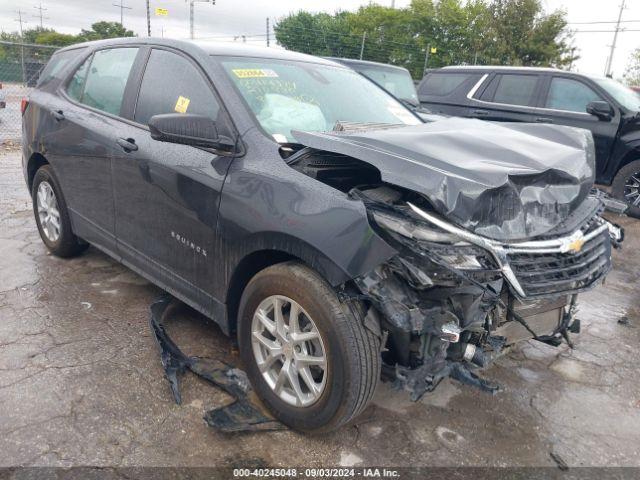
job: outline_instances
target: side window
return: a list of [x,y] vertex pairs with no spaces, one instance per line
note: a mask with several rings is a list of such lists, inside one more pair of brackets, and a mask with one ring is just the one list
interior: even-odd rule
[[450,94],[464,82],[473,75],[472,74],[466,73],[430,73],[419,86],[419,95],[425,95],[444,96]]
[[81,101],[86,75],[92,58],[91,56],[85,60],[75,72],[73,76],[67,86],[66,91],[69,96],[73,99],[79,102]]
[[567,78],[553,77],[550,86],[545,106],[547,108],[585,113],[587,104],[593,101],[602,100],[600,96],[589,87],[581,82]]
[[134,120],[139,123],[147,125],[151,117],[158,114],[175,113],[189,113],[207,116],[215,120],[220,109],[219,105],[208,83],[197,68],[187,59],[177,54],[168,51],[154,49],[151,53],[145,70],[135,111]]
[[115,48],[106,50],[100,50],[95,53],[89,67],[86,77],[84,88],[80,101],[84,104],[114,115],[119,115],[128,78],[137,54],[138,48]]
[[65,71],[65,67],[72,61],[82,53],[85,49],[75,49],[64,52],[55,53],[51,58],[41,73],[37,85],[38,88],[44,87],[52,81],[61,79]]
[[511,105],[528,106],[532,101],[538,79],[538,76],[534,75],[504,74],[499,74],[493,79],[483,94],[482,99],[491,102]]

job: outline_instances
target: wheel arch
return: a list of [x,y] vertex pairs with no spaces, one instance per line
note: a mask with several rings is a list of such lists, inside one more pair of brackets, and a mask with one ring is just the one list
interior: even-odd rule
[[316,272],[331,285],[335,287],[342,284],[351,279],[351,276],[320,251],[300,239],[291,238],[287,235],[273,234],[262,236],[253,249],[243,255],[233,268],[226,286],[225,299],[227,310],[227,323],[231,334],[235,333],[236,329],[239,304],[245,288],[251,279],[259,272],[271,266],[288,261],[297,261]]
[[261,271],[271,266],[288,261],[303,261],[289,253],[281,250],[275,250],[265,249],[252,252],[244,257],[236,266],[230,278],[227,290],[226,298],[228,325],[230,334],[234,335],[237,330],[237,318],[241,297],[246,287],[252,278]]
[[38,152],[34,152],[30,157],[27,163],[27,184],[30,192],[31,192],[35,175],[39,168],[45,165],[50,165],[49,161],[42,154]]
[[623,168],[629,164],[637,160],[640,160],[640,143],[634,149],[629,151],[620,161],[617,168],[616,173]]

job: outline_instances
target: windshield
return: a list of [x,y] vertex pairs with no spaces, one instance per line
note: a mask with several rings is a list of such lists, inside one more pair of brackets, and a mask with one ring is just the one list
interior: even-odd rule
[[223,66],[264,130],[279,142],[295,142],[291,130],[312,131],[332,131],[338,122],[379,123],[412,125],[422,123],[408,109],[371,82],[356,72],[346,68],[310,63],[248,58],[229,58],[221,60]]
[[634,111],[640,111],[640,96],[634,91],[615,80],[608,78],[593,78],[593,80],[605,90],[618,102],[627,109]]
[[408,100],[414,103],[418,103],[418,99],[414,83],[408,71],[397,69],[380,68],[365,66],[357,66],[356,70],[365,76],[369,78],[399,99]]

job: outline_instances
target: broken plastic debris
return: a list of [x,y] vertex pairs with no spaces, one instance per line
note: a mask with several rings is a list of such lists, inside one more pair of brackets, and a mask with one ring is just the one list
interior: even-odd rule
[[284,425],[266,414],[257,404],[257,399],[252,392],[248,379],[244,371],[233,367],[215,359],[188,356],[184,354],[168,335],[164,326],[164,322],[168,315],[179,302],[169,295],[165,294],[151,304],[150,324],[155,340],[160,348],[162,364],[174,398],[178,405],[182,402],[179,386],[179,377],[188,370],[223,390],[235,398],[235,401],[225,406],[214,409],[205,413],[204,418],[207,424],[212,427],[224,432],[255,431],[266,431],[287,429]]

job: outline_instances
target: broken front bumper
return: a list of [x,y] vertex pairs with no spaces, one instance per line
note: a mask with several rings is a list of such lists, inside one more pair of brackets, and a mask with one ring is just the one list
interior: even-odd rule
[[562,294],[576,293],[591,288],[608,273],[611,267],[611,242],[622,242],[622,230],[597,216],[569,235],[558,238],[514,243],[502,243],[479,236],[449,224],[409,203],[413,211],[432,224],[490,252],[511,287],[519,298],[547,297]]
[[[393,366],[397,384],[410,391],[414,399],[435,388],[442,378],[449,376],[489,391],[495,391],[497,387],[477,377],[472,370],[486,365],[507,345],[531,338],[557,345],[564,338],[569,342],[568,331],[579,332],[579,322],[574,320],[576,294],[594,287],[602,281],[611,268],[611,246],[622,242],[622,231],[594,213],[569,233],[533,241],[506,243],[479,236],[455,226],[408,202],[414,216],[406,221],[415,223],[415,215],[441,232],[459,239],[458,243],[447,246],[424,240],[430,231],[418,231],[409,225],[406,231],[386,220],[392,231],[386,232],[399,253],[395,258],[354,281],[362,295],[381,316],[382,330],[388,332],[388,351],[383,354],[386,365]],[[456,258],[456,250],[458,266],[454,266],[449,259]]]

